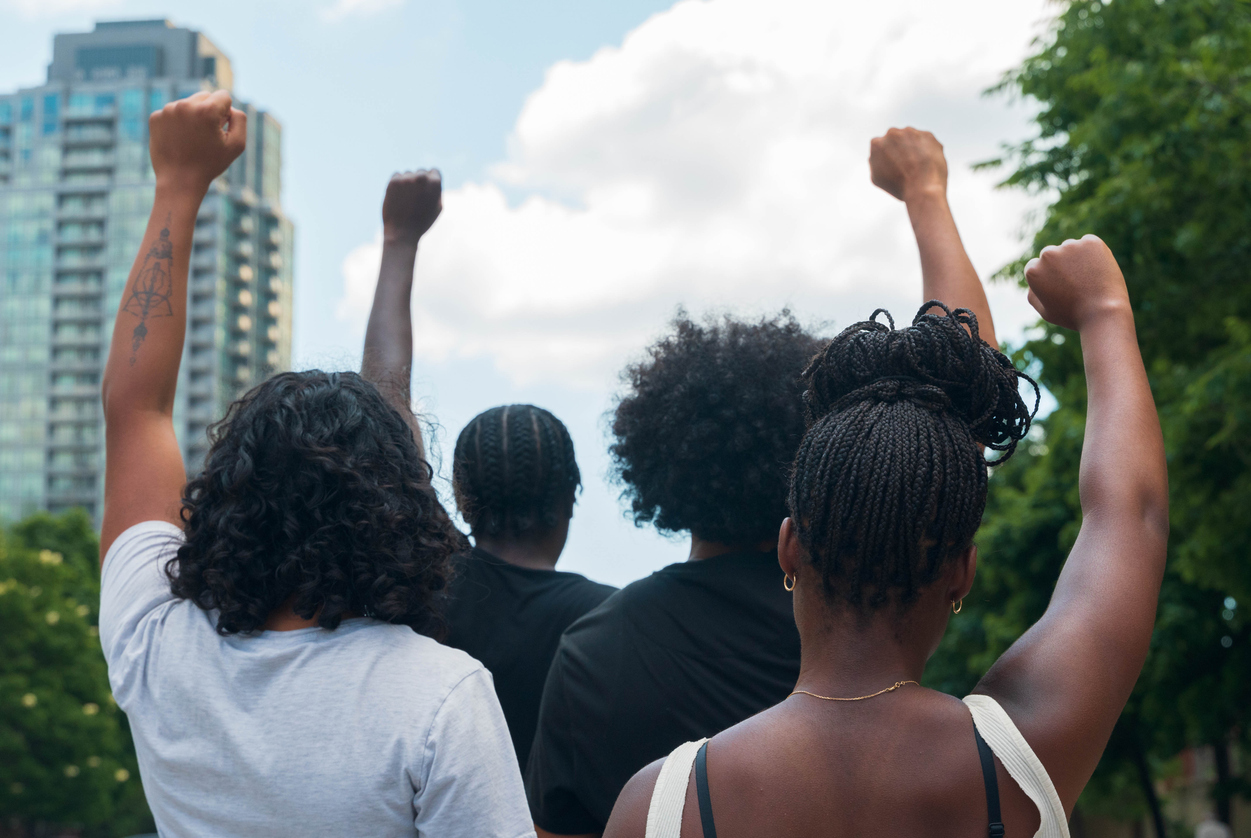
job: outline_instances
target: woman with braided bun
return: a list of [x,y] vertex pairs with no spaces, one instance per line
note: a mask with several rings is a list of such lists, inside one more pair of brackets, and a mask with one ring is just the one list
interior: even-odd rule
[[[791,593],[778,583],[777,532],[786,516],[789,468],[805,432],[802,372],[825,343],[785,314],[751,323],[729,318],[700,324],[680,316],[673,329],[622,375],[626,387],[612,418],[613,457],[636,521],[670,533],[690,533],[690,556],[628,586],[565,631],[548,676],[526,774],[526,788],[539,837],[601,835],[619,795],[634,774],[685,741],[714,735],[786,699],[801,671],[800,635],[796,630]],[[972,310],[984,338],[993,343],[993,325],[981,283],[963,247],[946,197],[947,169],[942,147],[929,132],[895,128],[870,142],[869,173],[873,183],[905,204],[921,257],[923,297]]]
[[808,426],[791,474],[788,517],[779,535],[779,559],[803,643],[798,684],[786,701],[710,739],[687,743],[635,775],[620,797],[605,835],[614,838],[696,838],[702,836],[857,836],[882,833],[935,836],[1068,836],[1066,819],[1096,765],[1146,657],[1164,565],[1168,527],[1167,478],[1160,428],[1139,352],[1125,282],[1112,254],[1099,239],[1091,236],[1044,249],[1026,268],[1031,303],[1046,320],[1080,335],[1088,385],[1088,413],[1080,475],[1083,522],[1045,615],[996,662],[964,701],[918,686],[927,662],[973,584],[978,555],[973,540],[987,496],[987,449],[1007,459],[1028,430],[1038,397],[1022,400],[1017,385],[1034,383],[979,337],[978,319],[970,312],[927,303],[906,329],[875,317],[842,331],[803,373]]

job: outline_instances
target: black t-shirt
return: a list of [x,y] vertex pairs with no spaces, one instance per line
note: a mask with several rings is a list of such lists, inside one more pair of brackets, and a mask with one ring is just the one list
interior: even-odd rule
[[775,552],[726,555],[672,565],[622,589],[569,628],[562,639],[546,683],[537,729],[526,772],[527,793],[534,822],[548,832],[570,835],[603,831],[619,792],[634,773],[683,742],[711,736],[783,700],[793,688],[799,672],[800,646],[789,594]]
[[509,563],[479,548],[458,557],[458,573],[452,584],[446,613],[449,629],[445,644],[463,650],[481,662],[490,672],[523,771],[533,738],[544,683],[563,631],[577,619],[594,608],[617,589],[569,572],[524,568]]

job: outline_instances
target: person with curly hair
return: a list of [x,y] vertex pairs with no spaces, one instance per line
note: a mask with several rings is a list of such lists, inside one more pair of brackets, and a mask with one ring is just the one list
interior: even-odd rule
[[[751,323],[729,317],[700,324],[680,314],[672,330],[622,375],[626,386],[613,415],[612,457],[637,524],[651,524],[664,533],[690,533],[689,558],[626,587],[565,632],[548,676],[526,776],[527,792],[539,835],[596,835],[602,832],[619,793],[634,773],[684,741],[713,735],[785,699],[800,673],[800,646],[790,594],[779,582],[777,549],[779,528],[786,517],[787,478],[805,429],[801,373],[824,344],[786,312]],[[872,182],[906,204],[920,252],[925,297],[974,310],[986,338],[993,343],[993,325],[983,288],[964,250],[946,199],[947,168],[941,145],[930,133],[895,128],[870,143],[870,167]]]
[[357,373],[293,372],[274,376],[238,400],[214,428],[203,471],[187,482],[171,415],[186,326],[188,266],[197,211],[213,182],[245,148],[246,118],[221,90],[174,102],[150,116],[150,152],[156,183],[152,215],[118,310],[102,391],[107,455],[103,524],[100,635],[114,698],[130,719],[147,799],[161,835],[259,836],[284,834],[422,836],[533,836],[521,782],[489,673],[468,655],[437,644],[438,609],[463,540],[438,502],[415,419]]
[[[456,439],[453,467],[453,496],[473,538],[473,547],[457,555],[455,572],[445,598],[446,644],[479,659],[489,669],[508,726],[519,768],[524,768],[533,738],[545,677],[563,631],[616,590],[555,567],[565,545],[581,477],[569,431],[553,413],[533,405],[516,404],[493,407],[473,417]],[[416,254],[419,241],[441,212],[441,174],[435,169],[394,174],[387,186],[382,208],[384,234],[381,270],[366,335],[364,374],[400,404],[409,404],[413,348],[411,307]]]
[[[1150,644],[1164,566],[1169,525],[1167,474],[1161,430],[1139,349],[1125,280],[1113,255],[1095,236],[1044,249],[1026,268],[1030,301],[1047,322],[1078,331],[1086,371],[1088,410],[1080,472],[1081,526],[1044,615],[998,659],[964,701],[920,686],[927,662],[974,583],[978,551],[973,541],[987,500],[988,466],[1007,460],[1025,437],[1038,406],[1038,386],[980,337],[976,314],[928,302],[906,329],[872,318],[844,329],[812,362],[803,375],[808,426],[794,463],[778,555],[802,640],[801,674],[785,701],[723,732],[686,743],[637,774],[623,790],[604,835],[608,838],[678,838],[682,836],[857,836],[884,833],[935,836],[1068,836],[1067,819],[1093,772],[1135,684]],[[1019,391],[1022,380],[1035,388],[1030,406]]]

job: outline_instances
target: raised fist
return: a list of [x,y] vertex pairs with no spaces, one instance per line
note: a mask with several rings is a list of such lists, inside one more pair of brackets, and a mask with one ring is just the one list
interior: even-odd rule
[[231,95],[223,90],[211,93],[203,92],[170,103],[149,116],[149,151],[157,185],[205,192],[212,181],[224,172],[245,148],[247,119],[245,113],[231,107]]
[[890,128],[885,135],[871,140],[869,161],[872,183],[900,200],[907,201],[927,191],[936,191],[940,194],[945,194],[947,182],[947,167],[942,146],[931,133],[910,128]]
[[441,175],[437,169],[398,173],[393,175],[386,189],[382,210],[385,240],[393,242],[414,243],[430,228],[441,212]]
[[1061,327],[1079,330],[1093,317],[1101,313],[1120,311],[1129,312],[1129,297],[1123,275],[1110,249],[1095,235],[1087,235],[1079,240],[1070,239],[1058,246],[1048,246],[1026,265],[1025,274],[1029,287],[1028,300],[1046,321]]

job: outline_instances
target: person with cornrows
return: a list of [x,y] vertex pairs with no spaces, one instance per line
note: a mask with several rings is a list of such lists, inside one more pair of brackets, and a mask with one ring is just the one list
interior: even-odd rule
[[547,410],[531,405],[508,405],[490,409],[476,416],[460,433],[454,453],[453,486],[457,506],[471,531],[475,548],[461,557],[449,596],[447,645],[464,650],[484,664],[494,677],[496,691],[509,726],[520,769],[524,770],[534,736],[544,683],[563,631],[617,590],[574,573],[554,569],[566,542],[580,476],[571,438],[564,424]]
[[[524,768],[534,734],[544,682],[563,630],[607,598],[616,589],[555,568],[566,542],[580,477],[571,437],[565,425],[549,411],[532,405],[506,405],[489,409],[473,418],[458,436],[453,461],[453,495],[473,538],[473,548],[459,554],[445,600],[446,645],[464,651],[481,662],[492,675],[520,769]],[[411,294],[417,242],[441,212],[441,177],[436,170],[397,174],[388,185],[383,205],[384,243],[382,266],[367,332],[364,373],[399,404],[408,405],[412,354]]]
[[[801,648],[790,591],[780,584],[776,535],[785,517],[789,468],[805,432],[802,372],[824,343],[787,313],[753,322],[729,318],[700,324],[684,317],[623,376],[627,386],[614,411],[612,453],[636,521],[669,533],[690,533],[690,560],[670,565],[626,587],[565,631],[548,677],[526,775],[527,792],[538,835],[598,835],[603,831],[619,793],[634,773],[683,742],[714,735],[784,700],[801,674]],[[870,143],[871,181],[906,205],[920,251],[924,297],[973,310],[987,339],[994,341],[989,307],[980,281],[964,250],[946,197],[947,169],[942,147],[929,132],[895,128]]]
[[638,773],[623,790],[604,835],[610,838],[670,838],[898,834],[936,836],[1068,836],[1067,818],[1096,765],[1146,658],[1164,566],[1168,526],[1167,476],[1161,431],[1136,339],[1126,284],[1112,252],[1094,235],[1043,250],[1026,268],[1030,301],[1047,322],[1079,332],[1088,388],[1088,411],[1080,473],[1081,527],[1044,616],[998,660],[964,701],[919,686],[928,659],[974,583],[978,552],[973,542],[988,494],[988,461],[982,446],[1008,458],[1027,432],[1038,401],[1027,407],[1017,385],[1032,382],[981,337],[977,315],[928,302],[905,329],[873,318],[847,328],[815,358],[804,373],[808,428],[795,459],[777,553],[783,584],[794,591],[794,614],[802,641],[801,672],[790,695],[774,707],[709,739],[690,741]]

